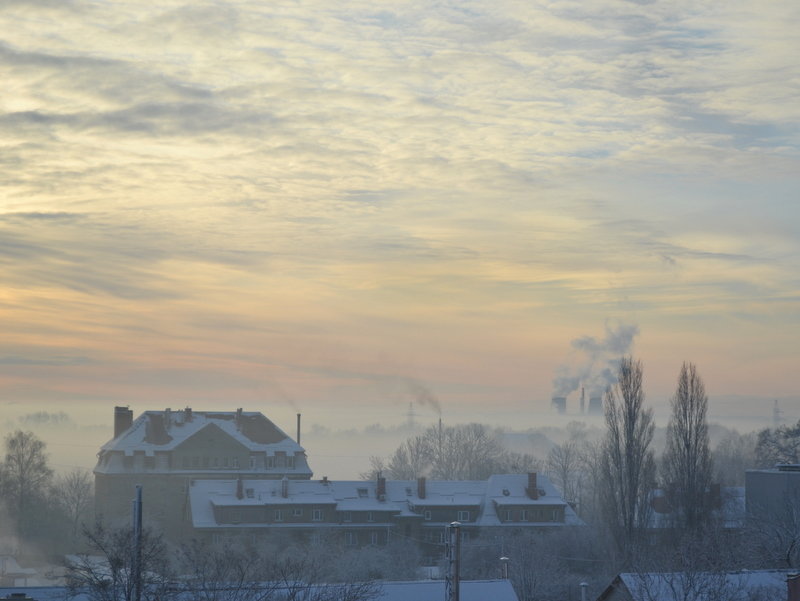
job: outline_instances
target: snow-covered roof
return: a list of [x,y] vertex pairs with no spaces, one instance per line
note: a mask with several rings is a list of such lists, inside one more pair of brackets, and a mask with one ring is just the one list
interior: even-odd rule
[[[419,498],[418,481],[386,480],[383,499],[378,498],[378,481],[285,480],[242,479],[241,484],[235,479],[194,480],[189,490],[189,497],[193,524],[196,528],[217,527],[213,507],[229,506],[334,505],[337,511],[363,511],[390,512],[400,517],[418,517],[422,508],[462,507],[475,512],[469,526],[519,526],[521,522],[503,522],[498,517],[495,508],[495,499],[502,499],[502,504],[520,506],[547,506],[564,508],[565,522],[544,522],[548,525],[584,525],[568,504],[564,503],[555,487],[543,476],[538,476],[537,487],[546,493],[535,500],[529,498],[525,490],[528,480],[528,474],[492,475],[489,480],[475,481],[425,481],[425,498]],[[241,499],[236,495],[241,487]],[[286,498],[282,495],[286,486]]]
[[744,570],[735,572],[721,572],[717,573],[705,572],[689,573],[685,572],[667,573],[621,573],[598,599],[604,599],[620,582],[627,589],[633,601],[649,601],[654,598],[663,601],[683,601],[686,597],[699,601],[711,601],[715,599],[724,598],[730,601],[745,601],[751,598],[754,593],[763,593],[765,597],[778,600],[786,598],[787,592],[786,578],[791,572],[787,570]]
[[[441,580],[390,582],[378,582],[379,591],[375,601],[407,601],[411,598],[415,601],[441,601],[445,596],[445,583]],[[460,588],[460,601],[519,601],[509,580],[484,580],[480,581],[462,580]],[[74,596],[70,596],[67,587],[0,587],[0,597],[5,597],[12,593],[24,593],[38,601],[87,601],[90,596],[86,593],[78,593]],[[178,596],[179,599],[194,599],[190,592]],[[226,595],[220,594],[218,598],[225,601]],[[312,588],[322,587],[326,585],[318,585]],[[275,586],[264,584],[272,589]],[[234,598],[234,590],[230,596]],[[275,593],[281,593],[279,588]]]
[[157,451],[171,451],[205,428],[216,427],[251,451],[280,451],[292,454],[305,450],[260,412],[247,412],[243,411],[229,412],[194,411],[188,409],[176,411],[146,411],[137,418],[127,430],[101,447],[101,453],[109,451],[120,451],[127,455],[131,455],[136,451],[143,451],[147,456],[151,456]]

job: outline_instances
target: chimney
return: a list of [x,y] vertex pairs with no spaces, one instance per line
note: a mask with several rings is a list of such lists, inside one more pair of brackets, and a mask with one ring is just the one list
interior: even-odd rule
[[240,476],[237,480],[236,491],[236,495],[237,499],[241,499],[240,500],[244,498],[243,481],[241,477]]
[[377,499],[380,501],[384,501],[386,496],[386,478],[379,474],[377,478]]
[[236,411],[236,423],[237,427],[240,427],[240,424],[242,419],[243,409],[241,408],[237,408]]
[[417,494],[420,499],[426,499],[426,477],[418,477],[417,480]]
[[329,483],[328,477],[327,476],[323,476],[321,483],[324,485],[328,485]]
[[787,601],[800,601],[800,573],[795,573],[787,575]]
[[171,424],[171,408],[166,408],[164,412],[164,421],[165,429],[169,431]]
[[281,496],[284,498],[288,498],[288,493],[289,483],[288,479],[285,475],[282,479],[281,484]]
[[116,406],[114,410],[114,437],[115,439],[131,427],[133,419],[133,412],[128,407]]
[[191,422],[192,420],[192,408],[187,406],[184,410],[185,423],[186,422]]
[[537,484],[537,472],[530,472],[528,475],[528,486],[526,490],[529,497],[533,500],[538,500],[539,496]]
[[297,432],[296,441],[298,445],[300,445],[301,439],[301,414],[297,412]]

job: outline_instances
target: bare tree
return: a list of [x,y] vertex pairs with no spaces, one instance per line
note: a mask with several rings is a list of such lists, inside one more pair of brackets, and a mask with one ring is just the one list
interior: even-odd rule
[[800,463],[800,420],[795,426],[781,426],[774,429],[765,429],[758,433],[756,448],[756,460],[759,468],[771,468],[777,463]]
[[47,457],[45,453],[45,443],[38,438],[31,432],[17,430],[7,435],[5,441],[5,460],[2,466],[2,474],[3,492],[10,505],[10,510],[16,519],[20,520],[26,507],[34,497],[43,496],[45,490],[52,477],[53,473],[47,463]]
[[503,446],[498,433],[481,424],[474,423],[454,426],[431,426],[420,435],[408,439],[391,455],[386,466],[386,475],[393,479],[406,480],[424,476],[440,479],[465,480],[484,480],[494,473],[526,472],[536,465],[535,459],[528,455],[510,452]]
[[655,468],[654,454],[650,447],[654,432],[652,409],[644,409],[643,370],[641,362],[625,356],[619,364],[617,382],[606,390],[605,408],[606,435],[601,447],[601,500],[604,516],[619,550],[628,557],[648,518],[646,497],[653,485]]
[[715,471],[715,478],[722,486],[745,486],[745,471],[756,466],[755,450],[756,446],[756,434],[752,432],[744,434],[740,434],[734,430],[727,433],[720,439],[713,451],[713,460]]
[[69,472],[56,478],[53,493],[56,501],[67,515],[70,521],[73,537],[77,535],[82,521],[88,516],[93,500],[93,484],[91,474],[87,469],[76,468]]
[[709,442],[707,416],[708,400],[703,382],[694,364],[684,362],[681,369],[675,394],[671,400],[672,413],[667,429],[666,449],[663,458],[664,483],[673,511],[676,528],[696,532],[708,518],[711,508],[709,492],[713,470]]
[[[136,588],[134,562],[133,528],[108,529],[98,523],[92,528],[84,528],[84,535],[90,551],[79,555],[68,561],[66,578],[71,595],[83,592],[93,601],[134,601]],[[141,594],[145,601],[170,599],[175,593],[174,579],[165,545],[159,536],[145,529],[142,537],[141,554],[138,572],[141,576]]]
[[565,500],[572,503],[578,503],[582,479],[581,458],[578,444],[572,441],[568,441],[562,444],[554,446],[548,455],[546,462],[547,473],[551,479],[561,491]]

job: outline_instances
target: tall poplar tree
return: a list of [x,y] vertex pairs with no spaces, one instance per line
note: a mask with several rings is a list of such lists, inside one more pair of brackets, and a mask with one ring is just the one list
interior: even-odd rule
[[703,382],[694,364],[684,362],[679,375],[676,391],[671,400],[671,416],[667,429],[666,449],[663,459],[663,480],[669,494],[675,518],[675,527],[692,532],[698,531],[707,520],[711,509],[710,489],[713,471],[708,432],[707,415],[708,400]]
[[616,383],[607,389],[604,401],[604,411],[607,430],[601,448],[600,468],[601,472],[601,501],[605,518],[619,550],[628,560],[648,520],[647,497],[654,483],[655,467],[654,453],[650,448],[654,433],[653,411],[644,407],[643,370],[641,362],[625,356],[620,362]]

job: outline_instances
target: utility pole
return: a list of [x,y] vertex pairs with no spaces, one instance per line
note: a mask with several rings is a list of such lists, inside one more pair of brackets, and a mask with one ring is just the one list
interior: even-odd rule
[[133,540],[132,575],[133,581],[134,601],[141,601],[142,583],[142,485],[136,485],[136,496],[133,502]]
[[447,560],[448,565],[446,581],[446,601],[460,601],[460,562],[461,544],[460,530],[461,524],[456,521],[451,523],[448,527]]

